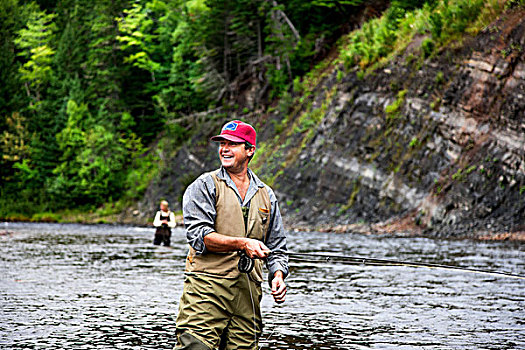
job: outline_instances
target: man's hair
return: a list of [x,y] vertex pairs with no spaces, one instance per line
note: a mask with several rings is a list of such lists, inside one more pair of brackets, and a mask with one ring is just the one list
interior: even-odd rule
[[[246,141],[244,144],[245,144],[245,149],[248,150],[255,147],[255,146],[251,144],[252,143]],[[253,156],[249,156],[249,161],[251,161],[251,158],[252,160],[254,154],[251,155]]]

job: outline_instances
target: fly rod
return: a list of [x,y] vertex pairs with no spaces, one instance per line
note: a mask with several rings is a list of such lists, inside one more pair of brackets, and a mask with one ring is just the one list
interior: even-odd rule
[[[385,266],[398,266],[430,268],[446,270],[451,270],[490,275],[498,277],[503,277],[525,279],[525,275],[513,274],[513,273],[473,268],[439,264],[416,262],[387,259],[382,259],[341,255],[322,253],[304,253],[289,251],[284,251],[277,254],[289,255],[290,260],[297,261],[318,263],[323,262],[327,263],[334,262],[339,262],[354,265]],[[240,272],[251,272],[254,266],[254,260],[250,258],[245,254],[241,252],[238,267]]]

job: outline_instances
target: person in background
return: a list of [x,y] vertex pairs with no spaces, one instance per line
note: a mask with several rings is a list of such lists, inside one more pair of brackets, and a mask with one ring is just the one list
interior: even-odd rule
[[164,246],[170,246],[171,232],[171,228],[174,228],[176,225],[174,214],[170,211],[168,206],[169,204],[166,200],[162,200],[160,204],[160,210],[156,214],[153,224],[156,228],[153,244],[156,245],[164,244]]

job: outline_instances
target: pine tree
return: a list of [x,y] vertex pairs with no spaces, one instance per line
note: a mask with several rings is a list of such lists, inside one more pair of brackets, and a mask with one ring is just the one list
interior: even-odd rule
[[[4,131],[8,131],[9,127],[9,118],[22,117],[20,111],[27,102],[27,98],[23,92],[22,83],[19,78],[19,67],[15,53],[16,49],[14,42],[17,32],[22,26],[22,22],[20,19],[20,9],[16,0],[0,1],[0,39],[0,73],[0,104],[0,130]],[[8,150],[3,147],[0,150],[0,181],[5,184],[10,183],[13,179],[12,157],[10,155]]]

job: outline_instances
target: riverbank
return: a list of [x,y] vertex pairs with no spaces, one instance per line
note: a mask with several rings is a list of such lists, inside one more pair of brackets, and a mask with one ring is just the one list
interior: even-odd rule
[[[91,211],[83,211],[73,210],[53,212],[36,213],[30,216],[16,213],[0,217],[0,221],[7,222],[24,222],[47,223],[67,223],[90,224],[114,224],[135,226],[142,227],[152,227],[153,217],[144,217],[136,210],[131,210],[131,215],[118,211],[110,211],[102,209]],[[182,212],[174,212],[177,226],[183,226]]]
[[[467,234],[455,234],[449,230],[438,232],[422,228],[405,219],[376,223],[365,223],[324,225],[316,225],[292,223],[285,223],[285,228],[289,231],[316,232],[340,234],[347,233],[355,233],[365,235],[381,235],[411,237],[423,237],[447,240],[452,239],[456,240],[469,239],[483,241],[514,241],[525,242],[525,231],[506,232],[485,230],[474,230]],[[153,218],[144,218],[138,210],[130,210],[126,213],[112,213],[103,215],[99,212],[85,212],[71,211],[55,213],[39,213],[29,217],[15,214],[8,217],[0,217],[0,221],[5,222],[64,223],[93,224],[91,225],[104,224],[127,225],[141,227],[152,227]],[[182,212],[175,212],[175,219],[178,228],[184,226]]]
[[445,240],[460,240],[469,239],[481,241],[514,241],[525,242],[525,231],[505,232],[500,232],[484,230],[473,231],[467,234],[455,234],[449,231],[445,231],[440,233],[401,222],[393,222],[389,223],[382,223],[368,224],[364,223],[341,225],[322,225],[314,227],[306,225],[293,225],[286,228],[295,231],[316,231],[326,233],[334,233],[338,234],[345,233],[357,233],[365,235],[382,235],[410,237],[424,237]]
[[507,232],[479,231],[475,231],[469,234],[453,235],[440,235],[417,228],[405,228],[401,230],[397,224],[374,224],[370,225],[360,224],[354,224],[350,225],[339,225],[331,227],[322,227],[317,231],[324,232],[344,233],[349,232],[373,235],[397,235],[415,237],[422,237],[444,239],[471,239],[485,241],[518,241],[525,242],[525,231]]

